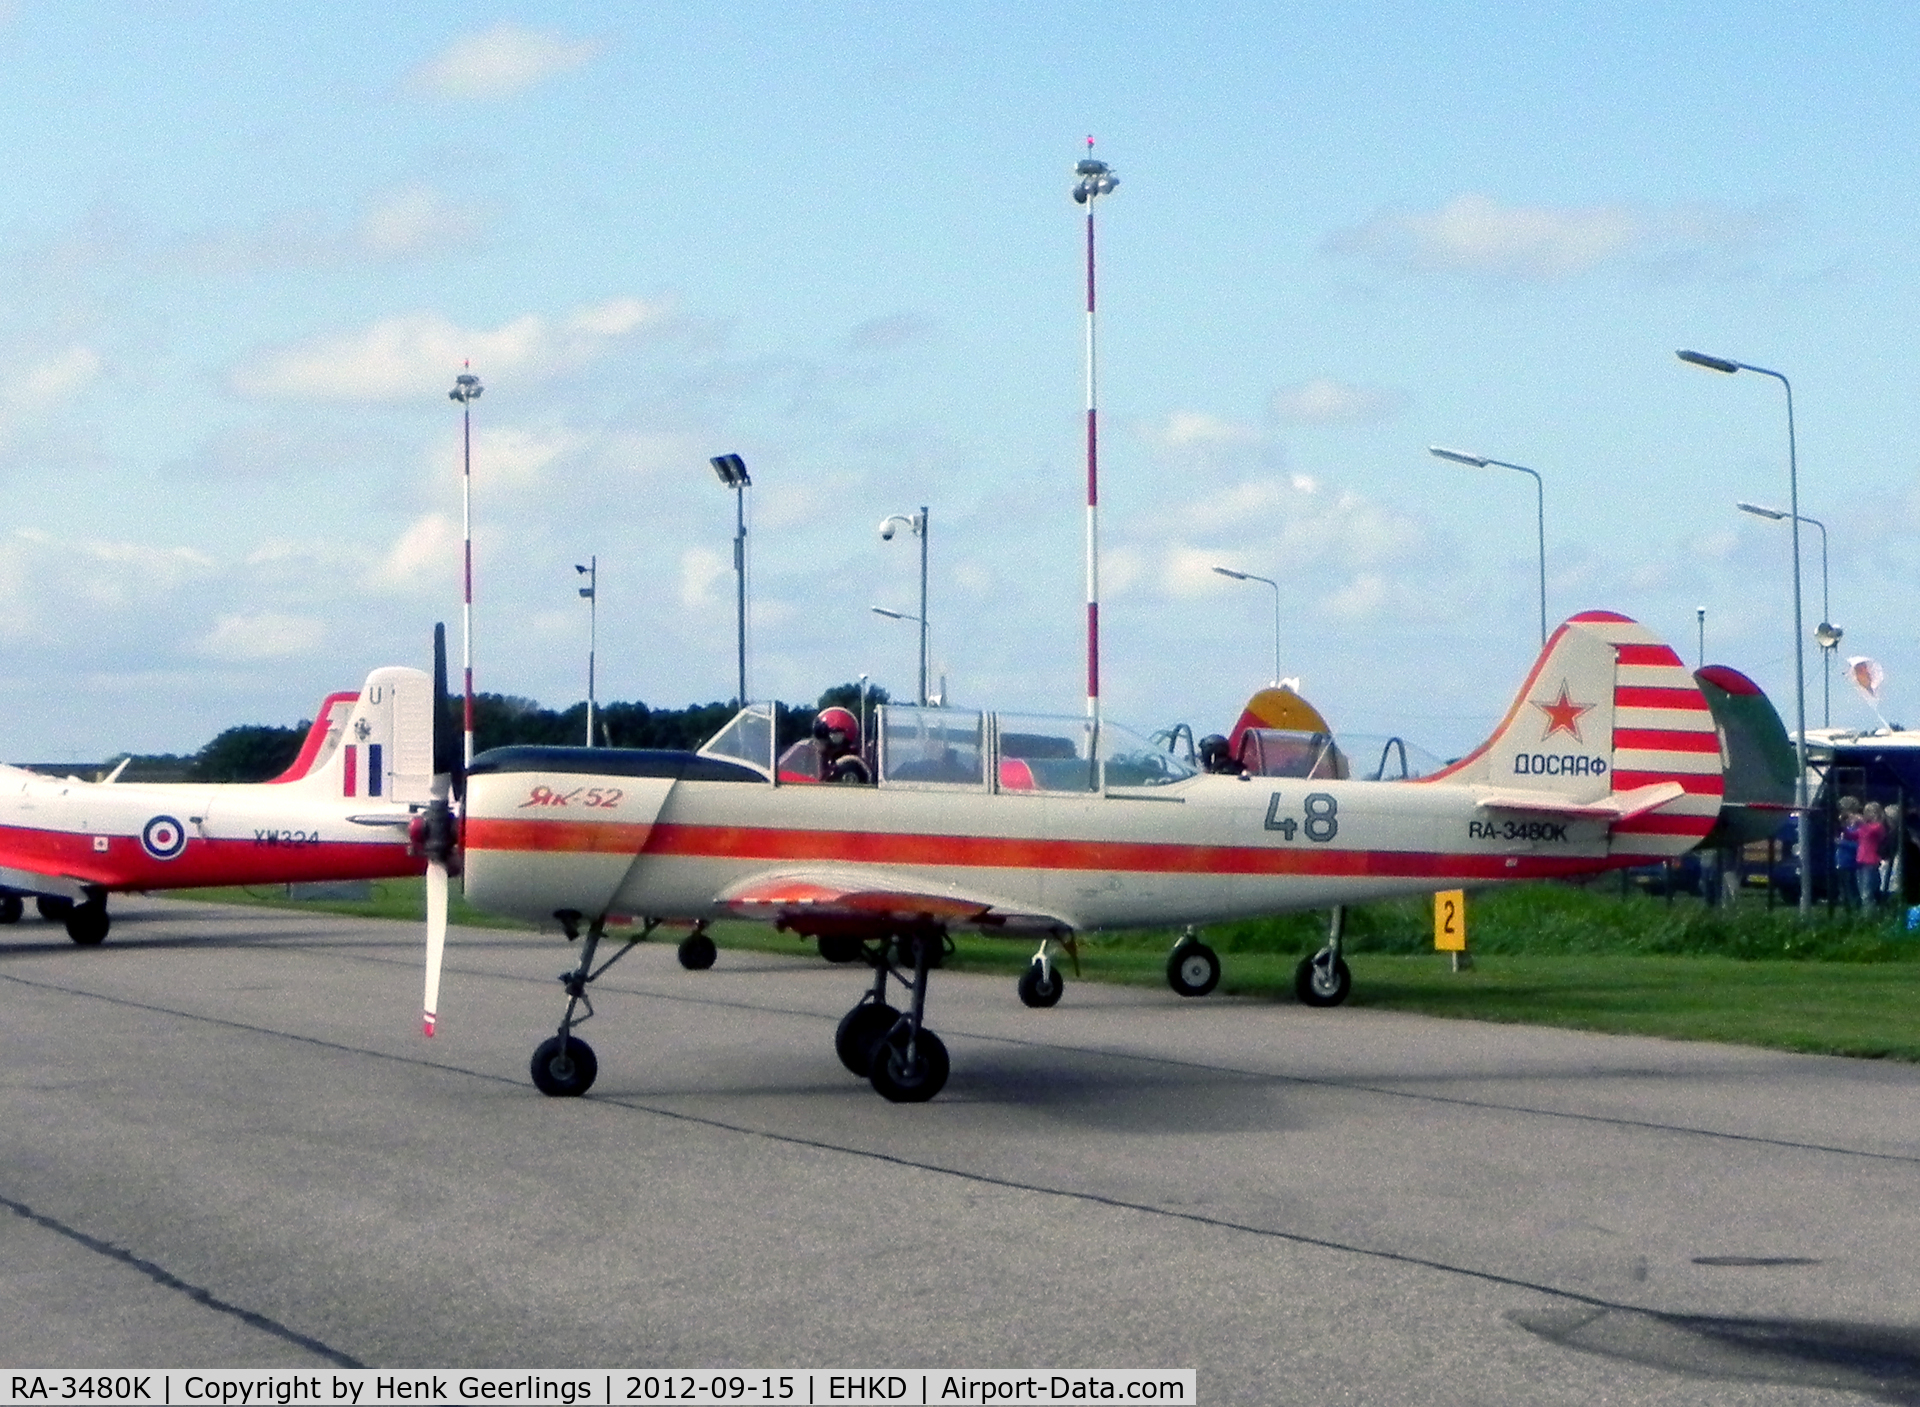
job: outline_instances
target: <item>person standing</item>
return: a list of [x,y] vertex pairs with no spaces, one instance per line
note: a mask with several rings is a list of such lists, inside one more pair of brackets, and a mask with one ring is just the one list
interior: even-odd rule
[[1880,866],[1886,834],[1883,809],[1879,802],[1868,801],[1864,806],[1861,817],[1850,830],[1856,849],[1855,863],[1860,903],[1863,909],[1877,909],[1880,890]]
[[1858,906],[1859,899],[1857,871],[1857,843],[1855,829],[1862,813],[1858,797],[1844,796],[1839,799],[1833,842],[1833,892],[1844,907],[1850,910]]

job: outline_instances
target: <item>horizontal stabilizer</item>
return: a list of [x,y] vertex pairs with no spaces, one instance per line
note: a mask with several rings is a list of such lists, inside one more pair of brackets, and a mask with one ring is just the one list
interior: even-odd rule
[[1650,813],[1687,794],[1686,789],[1678,782],[1669,781],[1641,786],[1628,791],[1611,793],[1594,801],[1574,802],[1543,792],[1517,792],[1484,794],[1477,803],[1484,809],[1520,811],[1583,818],[1599,818],[1611,821],[1621,821]]

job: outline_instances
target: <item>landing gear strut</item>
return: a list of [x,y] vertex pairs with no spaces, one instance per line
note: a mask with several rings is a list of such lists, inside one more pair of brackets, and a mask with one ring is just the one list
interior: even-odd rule
[[[597,1076],[597,1059],[591,1047],[571,1032],[595,1014],[586,987],[652,933],[660,921],[648,918],[638,934],[625,940],[625,945],[596,970],[592,962],[604,933],[604,919],[596,918],[589,923],[578,967],[558,977],[570,998],[557,1034],[537,1047],[530,1064],[531,1080],[542,1093],[552,1097],[576,1097],[585,1094]],[[579,913],[565,910],[557,915],[570,941],[579,937]],[[576,1021],[575,1014],[582,1006],[586,1010]]]
[[[836,1053],[851,1072],[866,1076],[878,1093],[891,1102],[923,1102],[936,1096],[948,1078],[951,1063],[943,1041],[923,1024],[928,972],[942,950],[943,936],[936,929],[895,935],[865,953],[876,969],[873,987],[842,1020],[836,1033]],[[904,1013],[886,1001],[886,986],[889,975],[909,990],[911,999]],[[896,964],[896,959],[912,962],[913,975],[909,978]]]
[[1188,925],[1169,956],[1167,966],[1167,980],[1172,990],[1182,997],[1200,997],[1208,994],[1217,987],[1221,974],[1221,964],[1214,950],[1199,941],[1196,928]]
[[1295,971],[1295,993],[1300,1002],[1313,1007],[1334,1007],[1345,1001],[1351,989],[1351,974],[1341,954],[1344,930],[1344,906],[1336,905],[1331,912],[1327,944],[1312,956],[1302,960]]

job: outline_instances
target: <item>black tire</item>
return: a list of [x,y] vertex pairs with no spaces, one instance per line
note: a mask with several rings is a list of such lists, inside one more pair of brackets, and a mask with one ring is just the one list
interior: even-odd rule
[[1295,990],[1298,1000],[1305,1005],[1322,1008],[1338,1006],[1346,1000],[1351,988],[1351,974],[1343,958],[1335,957],[1330,977],[1325,968],[1316,962],[1313,956],[1302,960],[1295,972]]
[[36,897],[35,904],[38,913],[42,919],[51,922],[64,923],[68,914],[75,906],[73,900],[58,896],[41,895]]
[[1207,995],[1217,987],[1221,976],[1221,964],[1214,950],[1203,943],[1187,942],[1176,946],[1168,958],[1167,979],[1172,991],[1183,997],[1199,997]]
[[822,934],[818,940],[819,951],[823,959],[831,963],[840,964],[856,962],[862,957],[862,944],[857,937],[841,934]]
[[0,925],[14,924],[20,920],[24,912],[24,901],[19,894],[9,893],[0,896]]
[[530,1064],[531,1080],[542,1093],[551,1097],[579,1097],[591,1087],[597,1076],[597,1058],[591,1047],[576,1036],[569,1036],[564,1044],[558,1035],[545,1040],[535,1051]]
[[1018,993],[1023,1004],[1030,1008],[1050,1008],[1058,1003],[1064,991],[1064,978],[1056,966],[1043,969],[1041,962],[1035,961],[1023,973],[1018,982]]
[[687,970],[705,970],[712,967],[717,957],[717,948],[713,938],[702,932],[690,935],[679,943],[677,954],[680,965]]
[[98,900],[72,906],[64,921],[70,939],[79,946],[96,946],[103,942],[110,929],[111,921],[104,901]]
[[916,1059],[910,1067],[906,1058],[904,1032],[876,1047],[870,1079],[875,1090],[891,1103],[925,1102],[933,1098],[944,1087],[950,1071],[949,1053],[938,1036],[923,1027],[915,1043]]
[[888,1004],[867,1002],[849,1011],[842,1019],[836,1031],[835,1044],[836,1053],[845,1067],[856,1076],[866,1078],[871,1074],[874,1049],[899,1020],[900,1012]]

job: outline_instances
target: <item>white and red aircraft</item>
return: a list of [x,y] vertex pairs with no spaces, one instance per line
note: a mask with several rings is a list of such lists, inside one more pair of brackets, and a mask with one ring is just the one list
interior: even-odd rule
[[[1596,611],[1571,618],[1553,635],[1491,739],[1471,755],[1428,777],[1391,781],[1206,774],[1110,725],[942,708],[884,707],[877,722],[877,775],[872,785],[781,785],[770,709],[749,706],[697,753],[513,746],[482,753],[467,772],[462,827],[443,803],[430,813],[428,1030],[435,1018],[447,871],[462,858],[469,902],[586,937],[559,1031],[533,1054],[532,1079],[548,1095],[581,1095],[595,1080],[598,1060],[573,1029],[593,1013],[587,986],[662,922],[752,917],[804,935],[858,938],[876,972],[871,988],[839,1024],[838,1056],[890,1101],[925,1101],[941,1089],[950,1068],[944,1043],[923,1023],[930,965],[951,930],[1042,940],[1023,985],[1058,996],[1050,946],[1102,928],[1197,924],[1464,886],[1569,877],[1661,859],[1689,850],[1714,826],[1723,793],[1722,754],[1706,699],[1674,651],[1625,616]],[[1311,959],[1310,986],[1327,1003],[1343,998],[1351,980],[1336,942]],[[611,915],[640,916],[639,934],[596,969],[595,952]],[[903,1012],[886,1001],[890,976],[911,998]]]
[[36,895],[43,916],[62,919],[74,943],[98,945],[110,930],[109,893],[207,886],[387,877],[422,873],[426,861],[408,847],[408,822],[429,800],[434,771],[431,680],[418,668],[390,667],[373,670],[358,694],[336,693],[323,700],[295,763],[273,781],[254,784],[136,783],[56,779],[12,766],[0,766],[0,922],[15,922],[23,913],[23,896]]

